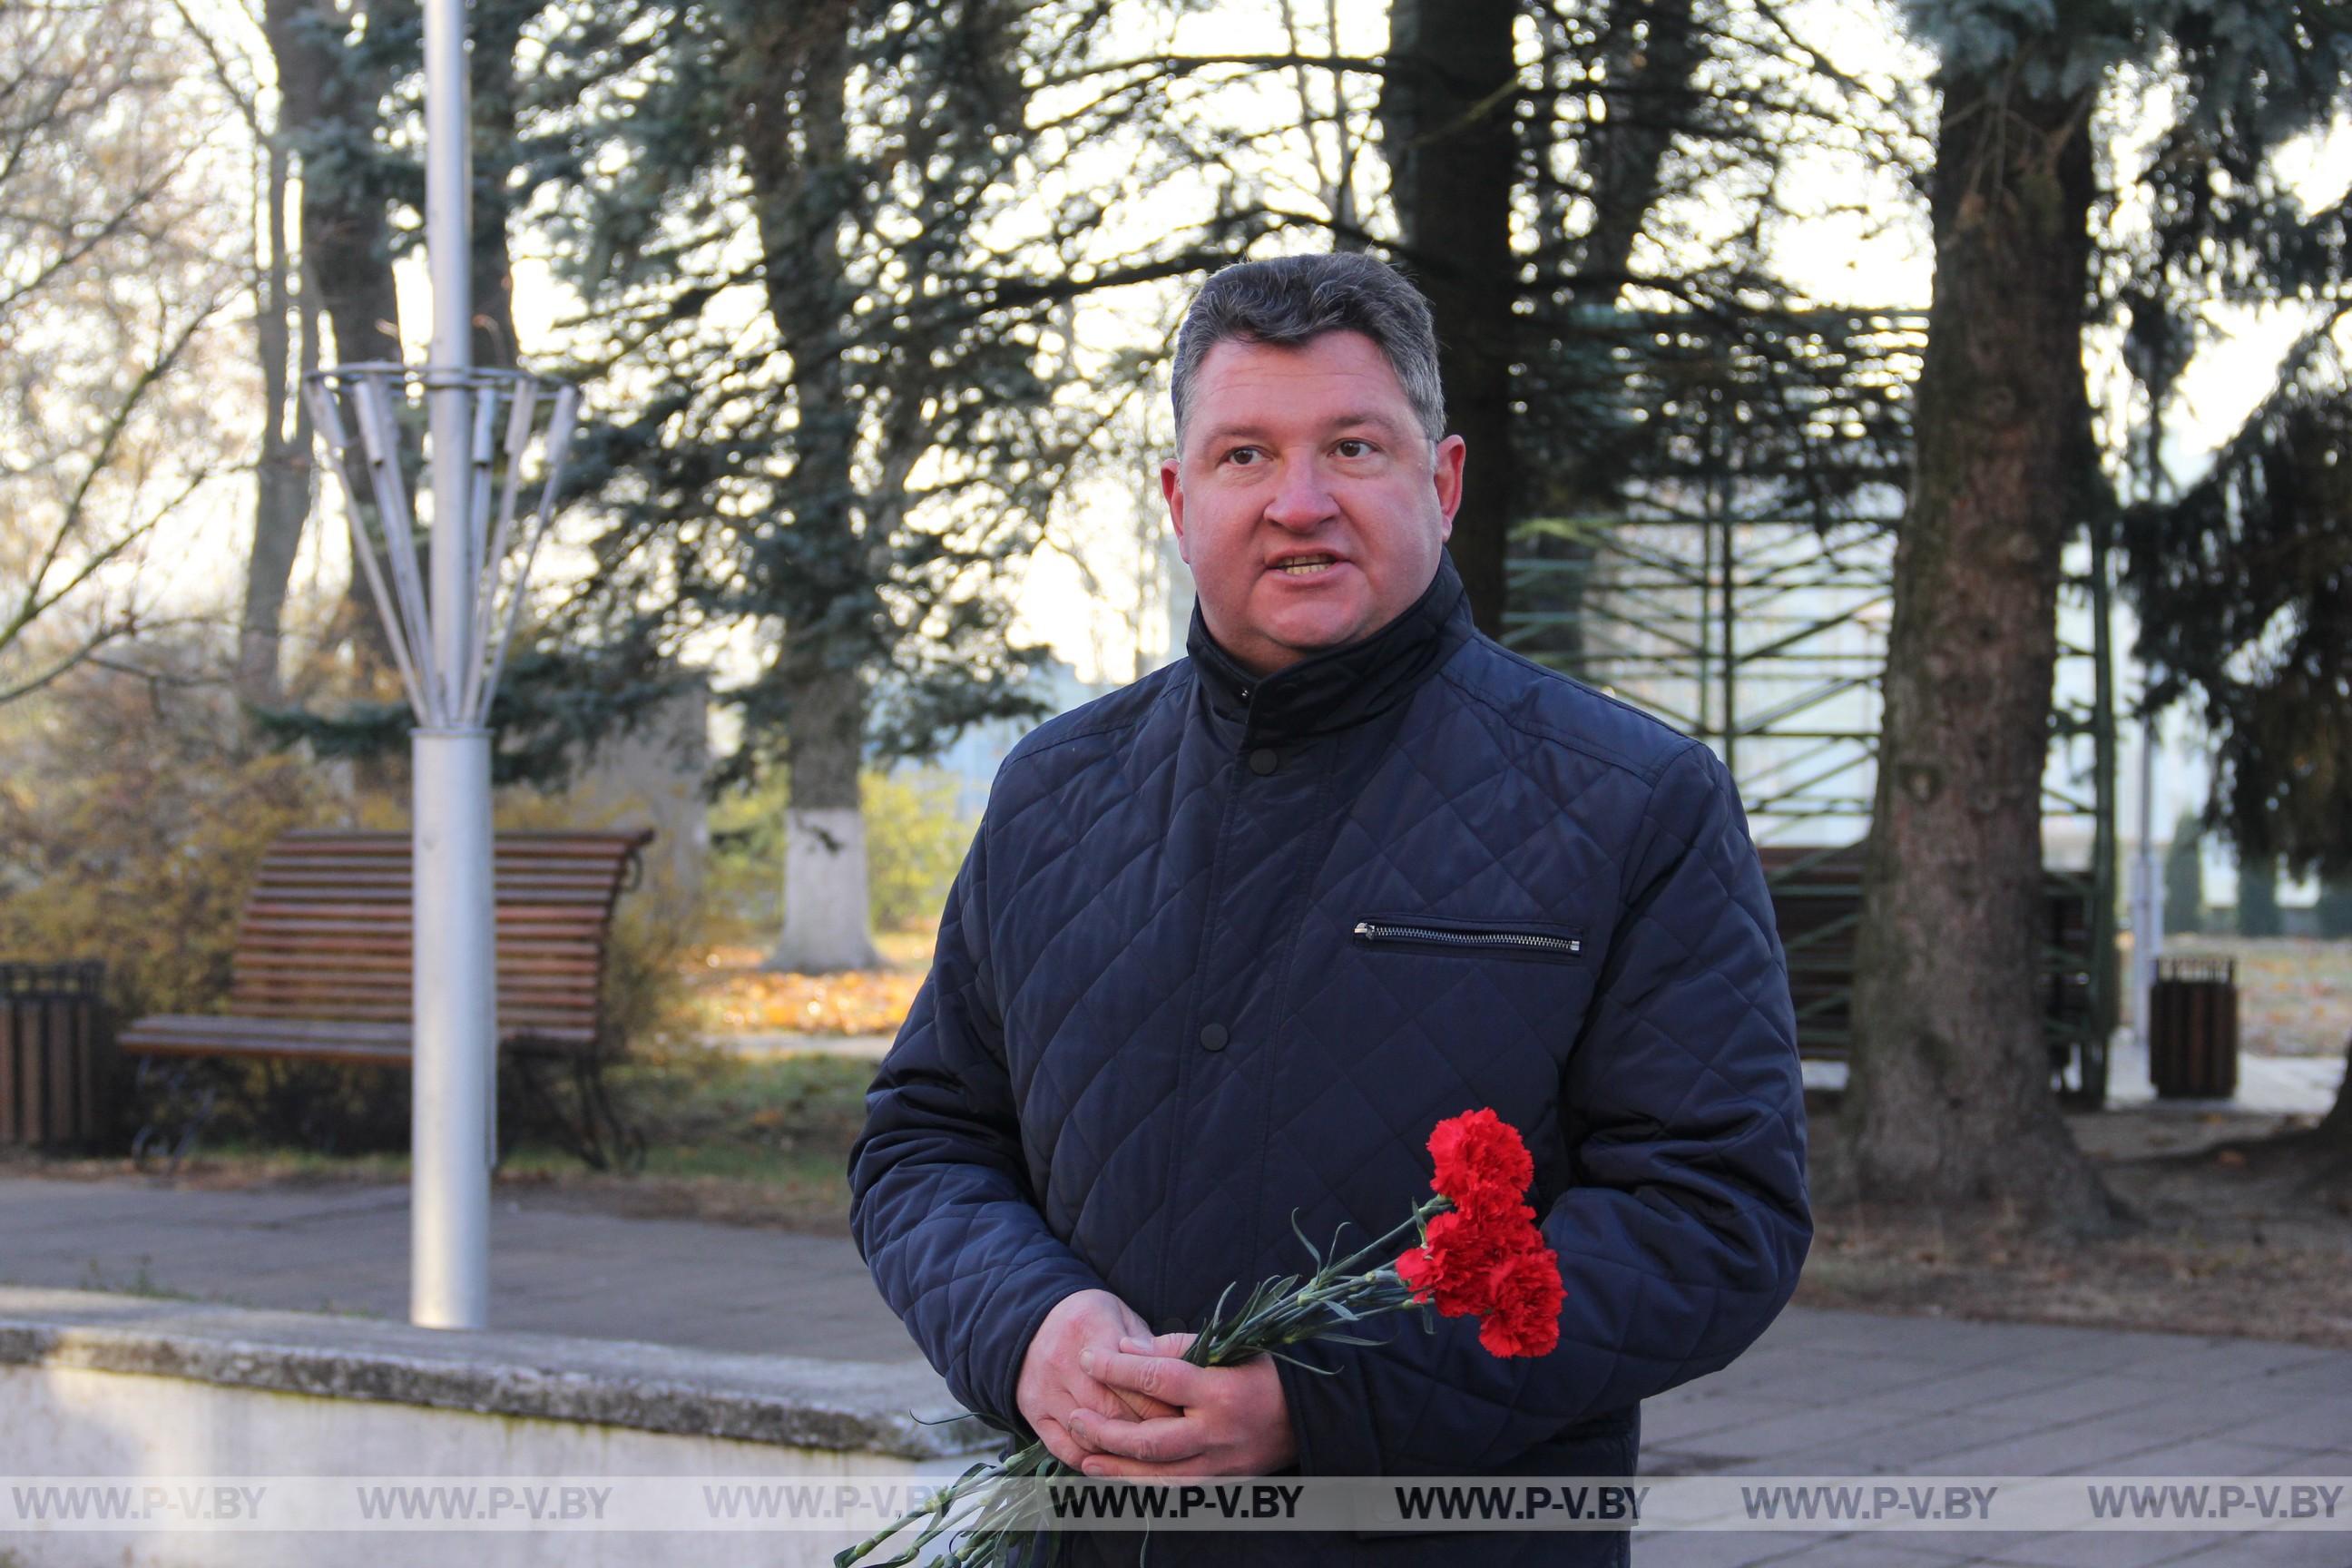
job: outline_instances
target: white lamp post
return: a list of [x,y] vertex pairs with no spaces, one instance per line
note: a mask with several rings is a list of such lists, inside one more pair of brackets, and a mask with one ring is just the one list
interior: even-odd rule
[[[412,1321],[425,1326],[471,1330],[488,1324],[489,1176],[494,1163],[497,1025],[494,857],[487,715],[520,614],[530,568],[546,532],[578,408],[576,389],[520,372],[471,367],[468,101],[463,0],[427,0],[425,9],[427,148],[426,225],[435,322],[427,365],[352,364],[312,373],[304,388],[346,494],[355,563],[370,584],[413,712],[414,853],[412,1201]],[[428,561],[422,571],[402,451],[404,419],[421,395],[428,413],[432,514]],[[535,447],[540,477],[535,514],[517,535],[516,504]]]

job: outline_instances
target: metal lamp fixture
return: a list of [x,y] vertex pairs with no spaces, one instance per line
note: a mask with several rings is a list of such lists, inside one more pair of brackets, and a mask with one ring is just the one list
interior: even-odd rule
[[[364,574],[414,714],[414,850],[411,1319],[419,1325],[472,1330],[488,1325],[489,1176],[494,1159],[497,1028],[495,895],[488,715],[521,611],[529,572],[548,531],[579,405],[575,388],[521,372],[472,366],[468,114],[464,0],[425,0],[424,44],[426,87],[426,236],[435,321],[427,364],[352,363],[310,374],[303,390],[348,501],[355,571]],[[423,552],[404,458],[404,415],[422,401],[429,427],[431,525]],[[517,513],[526,489],[537,491],[521,521]]]

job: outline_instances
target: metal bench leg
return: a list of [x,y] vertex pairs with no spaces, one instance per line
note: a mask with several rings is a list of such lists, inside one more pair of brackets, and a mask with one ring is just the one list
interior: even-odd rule
[[[221,1090],[201,1060],[173,1059],[165,1067],[152,1055],[142,1055],[134,1079],[135,1089],[143,1104],[152,1089],[160,1102],[152,1119],[142,1125],[132,1138],[131,1153],[136,1169],[152,1173],[156,1160],[163,1160],[163,1173],[175,1176],[184,1160],[194,1150],[202,1131],[217,1111]],[[176,1108],[184,1102],[192,1102],[189,1113],[173,1132],[167,1127]]]
[[603,1057],[591,1055],[573,1058],[573,1074],[580,1114],[577,1127],[580,1154],[583,1161],[597,1170],[615,1169],[631,1173],[642,1168],[647,1149],[642,1131],[621,1117],[605,1086]]
[[562,1125],[566,1119],[541,1072],[542,1062],[537,1055],[525,1052],[500,1053],[502,1065],[512,1070],[510,1086],[503,1079],[498,1108],[497,1153],[500,1165],[530,1130],[541,1125]]

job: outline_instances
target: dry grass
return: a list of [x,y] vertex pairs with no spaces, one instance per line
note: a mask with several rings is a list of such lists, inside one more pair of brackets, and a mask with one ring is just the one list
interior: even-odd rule
[[[2060,1241],[2034,1235],[2013,1215],[1981,1207],[1927,1211],[1855,1203],[1816,1209],[1817,1237],[1796,1299],[1800,1303],[1902,1313],[2254,1337],[2352,1349],[2352,1190],[2340,1180],[2313,1183],[2319,1167],[2307,1153],[2273,1141],[2312,1120],[2242,1113],[2183,1113],[2151,1107],[2070,1117],[2075,1134],[2112,1188],[2147,1222],[2137,1233],[2105,1242]],[[1833,1112],[1823,1103],[1812,1114],[1813,1145],[1818,1158],[1836,1139]]]
[[904,1020],[921,984],[929,960],[931,938],[922,933],[887,933],[877,939],[888,968],[821,975],[781,974],[761,970],[761,954],[751,947],[713,947],[695,955],[688,973],[698,1026],[706,1034],[787,1032],[836,1036],[894,1034]]

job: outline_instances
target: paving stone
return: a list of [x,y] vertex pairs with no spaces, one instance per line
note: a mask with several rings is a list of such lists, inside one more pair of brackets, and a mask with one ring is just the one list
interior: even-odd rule
[[1873,1532],[1826,1542],[1786,1557],[1773,1559],[1774,1568],[1952,1568],[1968,1561],[1963,1557],[1906,1544],[1906,1537]]
[[2230,1438],[2205,1436],[2141,1453],[2118,1463],[2116,1474],[2158,1476],[2264,1476],[2278,1473],[2279,1467],[2301,1457],[2301,1451]]
[[1840,1333],[1822,1346],[1843,1354],[1916,1360],[1935,1365],[1959,1367],[2015,1361],[2025,1355],[2074,1346],[2086,1331],[2034,1325],[1995,1323],[1933,1316],[1900,1316],[1848,1312],[1838,1314]]
[[1727,1394],[1707,1397],[1681,1396],[1679,1391],[1643,1403],[1641,1441],[1645,1451],[1653,1447],[1706,1447],[1695,1440],[1713,1432],[1774,1420],[1811,1408],[1781,1401]]
[[[1805,1352],[1801,1360],[1789,1356],[1741,1382],[1739,1392],[1809,1405],[1876,1405],[1895,1409],[1937,1408],[1958,1390],[1966,1390],[1979,1375],[1990,1375],[1993,1369],[1954,1367],[1911,1356],[1863,1356]],[[1744,1357],[1727,1372],[1737,1369],[1746,1362]],[[1904,1404],[1906,1394],[1915,1402]]]
[[2242,1533],[2226,1537],[2168,1562],[2168,1568],[2352,1568],[2352,1532],[2296,1532]]
[[2116,1462],[2131,1455],[2148,1451],[2180,1439],[2175,1435],[2143,1425],[2137,1412],[2043,1428],[2024,1436],[1941,1455],[1937,1464],[1943,1472],[1955,1475],[2016,1476],[2125,1473]]
[[1787,1560],[1792,1553],[1818,1542],[1816,1537],[1788,1532],[1769,1532],[1676,1531],[1636,1533],[1631,1545],[1633,1568],[1756,1568]]
[[[2106,1374],[2090,1374],[2071,1378],[2053,1378],[2043,1368],[2021,1367],[2009,1369],[1992,1386],[2015,1379],[2015,1392],[2001,1393],[1966,1407],[1969,1414],[1993,1414],[2054,1426],[2120,1413],[2154,1404],[2179,1399],[2179,1385],[2159,1389],[2144,1379]],[[1872,1402],[1883,1405],[1890,1402],[1882,1396]]]
[[1714,1456],[1728,1461],[1764,1460],[1782,1461],[1789,1453],[1856,1442],[1872,1432],[1904,1425],[1906,1418],[1891,1413],[1811,1407],[1721,1428],[1683,1439],[1679,1446],[1686,1451]]
[[2233,1537],[2209,1532],[2087,1531],[2054,1532],[2002,1551],[1984,1561],[2017,1568],[2151,1568],[2201,1552]]
[[1871,1429],[1868,1433],[1785,1456],[1784,1474],[1886,1474],[1906,1471],[1934,1473],[1949,1469],[1943,1462],[1947,1456],[1993,1443],[2027,1436],[2042,1428],[2036,1422],[1964,1414],[1906,1418],[1902,1425]]
[[2145,1364],[2126,1363],[2115,1369],[2168,1382],[2187,1378],[2201,1382],[2231,1379],[2274,1382],[2283,1386],[2311,1372],[2323,1372],[2343,1361],[2343,1352],[2306,1345],[2244,1339],[2210,1339],[2177,1343],[2146,1342],[2150,1337],[2133,1335],[2128,1341],[2148,1355]]
[[[1961,1412],[1982,1414],[1994,1406],[2006,1415],[2012,1401],[2057,1397],[2093,1380],[2089,1377],[2055,1377],[2048,1368],[1998,1363],[1954,1370],[1913,1382],[1858,1391],[1853,1402],[1864,1406],[1918,1414]],[[2134,1384],[2129,1390],[2134,1403],[2145,1397]]]
[[1935,1530],[1870,1532],[1871,1538],[1887,1542],[1911,1551],[1941,1554],[1948,1560],[1964,1563],[1993,1559],[2048,1536],[2048,1531],[2026,1531]]

